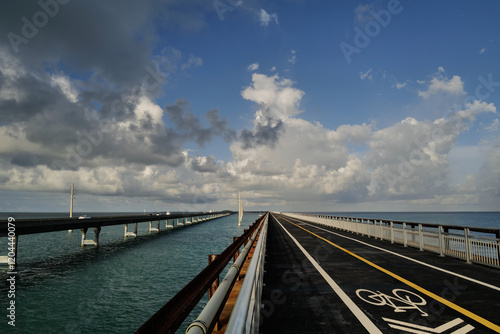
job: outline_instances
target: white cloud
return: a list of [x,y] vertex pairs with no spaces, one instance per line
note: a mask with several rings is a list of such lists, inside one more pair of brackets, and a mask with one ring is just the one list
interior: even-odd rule
[[443,77],[440,73],[444,72],[444,68],[440,67],[438,73],[432,78],[428,84],[426,91],[419,91],[419,96],[425,99],[427,99],[432,96],[436,95],[440,93],[444,93],[455,96],[460,96],[465,95],[464,84],[460,77],[456,75],[449,79]]
[[488,131],[495,132],[500,128],[500,121],[497,117],[492,123],[484,128],[484,129]]
[[394,78],[395,82],[395,85],[391,86],[394,87],[399,90],[403,88],[407,85],[409,81],[408,80],[404,82],[400,83],[401,82],[398,82],[396,78]]
[[255,63],[250,64],[247,68],[248,71],[252,72],[258,70],[259,66],[259,65],[257,62]]
[[270,71],[273,72],[274,72],[278,69],[274,66],[272,67],[271,67]]
[[187,62],[181,65],[181,69],[184,70],[188,69],[194,66],[195,67],[197,67],[202,66],[203,62],[202,58],[200,57],[196,57],[192,55],[191,54]]
[[367,79],[371,81],[373,80],[372,69],[370,69],[365,72],[360,72],[360,79],[363,80]]
[[300,101],[305,93],[302,91],[293,87],[293,81],[283,78],[282,80],[277,74],[272,76],[267,76],[263,74],[254,73],[252,76],[252,85],[246,88],[242,92],[243,98],[255,102],[262,107],[256,112],[256,121],[259,121],[266,117],[269,117],[281,119],[289,117],[300,113],[299,107]]
[[164,125],[162,118],[163,116],[163,109],[158,105],[151,101],[150,98],[144,96],[139,99],[139,103],[135,106],[134,112],[138,120],[144,120],[151,119],[153,122],[153,124],[158,124],[162,126]]
[[289,59],[288,58],[288,62],[292,63],[293,64],[297,63],[296,62],[296,52],[295,50],[291,50],[291,55]]
[[481,47],[481,51],[480,49],[479,54],[484,54],[487,50],[487,49],[483,47],[482,49]]
[[50,84],[54,87],[56,87],[61,90],[61,92],[65,95],[68,100],[69,101],[74,103],[78,102],[78,92],[76,88],[74,87],[69,78],[63,74],[60,74],[56,75],[52,75],[50,78]]
[[278,23],[278,17],[276,13],[270,14],[263,9],[262,8],[259,14],[259,20],[262,26],[268,26],[271,21],[274,21],[277,25]]

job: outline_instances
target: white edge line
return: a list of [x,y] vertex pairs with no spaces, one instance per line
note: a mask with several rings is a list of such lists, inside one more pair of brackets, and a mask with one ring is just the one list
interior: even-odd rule
[[[484,286],[495,290],[500,291],[500,287],[495,286],[460,274],[441,268],[420,261],[388,250],[383,248],[372,245],[356,239],[339,234],[325,229],[308,223],[306,222],[305,224],[310,226],[327,232],[347,239],[352,240],[357,242],[379,250],[386,252],[417,263],[437,270],[458,277]],[[299,220],[299,219],[287,216],[292,219]]]
[[280,222],[276,219],[278,223],[284,230],[299,248],[332,288],[350,310],[357,318],[361,323],[368,331],[370,333],[378,333],[383,334],[380,330],[366,315],[347,295],[340,287],[324,270],[314,259],[302,246],[288,231]]

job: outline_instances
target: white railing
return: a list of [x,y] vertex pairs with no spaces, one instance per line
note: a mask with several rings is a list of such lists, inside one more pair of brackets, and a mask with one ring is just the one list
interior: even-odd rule
[[[281,213],[291,217],[303,219],[319,224],[362,235],[392,242],[415,248],[465,260],[468,264],[474,262],[494,267],[500,268],[500,228],[487,228],[432,224],[378,219],[374,219],[311,214]],[[493,236],[483,236],[489,233]]]

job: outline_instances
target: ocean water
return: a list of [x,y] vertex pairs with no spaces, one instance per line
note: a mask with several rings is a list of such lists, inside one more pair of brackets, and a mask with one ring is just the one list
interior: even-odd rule
[[[8,326],[7,309],[9,303],[7,277],[7,266],[0,263],[0,333],[132,333],[162,306],[207,265],[209,254],[220,254],[232,241],[233,236],[238,236],[259,217],[257,213],[245,213],[241,227],[237,227],[237,214],[169,232],[148,233],[149,223],[139,223],[138,237],[123,239],[124,225],[103,227],[100,236],[100,247],[80,247],[81,234],[79,230],[19,236],[18,255],[19,263],[15,283],[16,328]],[[430,213],[420,212],[356,212],[328,213],[323,214],[370,218],[388,219],[441,224],[475,226],[500,228],[500,212],[434,212]],[[67,213],[1,213],[0,218],[64,217]],[[207,301],[206,295],[177,332],[184,333],[188,324],[196,318]],[[6,238],[0,238],[0,255],[6,255],[8,246]],[[87,213],[91,216],[104,215],[118,215],[115,213]],[[161,226],[164,231],[165,222]]]

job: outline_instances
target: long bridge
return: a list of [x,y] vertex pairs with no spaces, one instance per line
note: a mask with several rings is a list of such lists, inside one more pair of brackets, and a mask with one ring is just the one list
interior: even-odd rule
[[[468,333],[500,333],[500,247],[499,230],[467,227],[438,225],[349,217],[315,215],[268,213],[256,222],[223,253],[135,332],[138,333],[173,333],[207,290],[211,289],[208,303],[195,321],[187,329],[187,334],[218,333]],[[233,256],[233,263],[221,284],[217,287],[219,274]]]
[[[349,217],[291,213],[268,212],[261,217],[219,255],[209,255],[209,264],[134,333],[175,333],[188,315],[208,291],[209,301],[187,330],[188,334],[217,333],[455,333],[500,333],[500,229],[428,224],[423,223]],[[98,227],[108,225],[151,221],[160,220],[142,216],[119,222],[112,219],[96,221],[73,221],[58,225],[57,230]],[[197,221],[215,218],[220,214],[169,217],[173,223],[174,219]],[[18,230],[24,233],[37,233],[34,226],[26,225]],[[227,272],[222,280],[220,276],[225,268]]]
[[[159,232],[161,229],[160,222],[165,220],[165,229],[174,229],[222,217],[231,214],[229,210],[222,212],[206,212],[176,213],[172,214],[168,213],[158,213],[152,214],[90,217],[86,216],[71,218],[20,219],[14,220],[9,219],[0,223],[0,237],[9,237],[9,253],[4,256],[0,256],[0,263],[8,263],[13,271],[19,260],[17,256],[20,235],[43,233],[68,230],[80,229],[82,235],[81,246],[84,247],[87,245],[99,246],[99,235],[103,226],[124,225],[124,237],[137,237],[137,223],[149,222],[149,232]],[[91,227],[94,232],[94,239],[88,238],[88,231]],[[133,231],[128,230],[128,224],[133,224]]]

